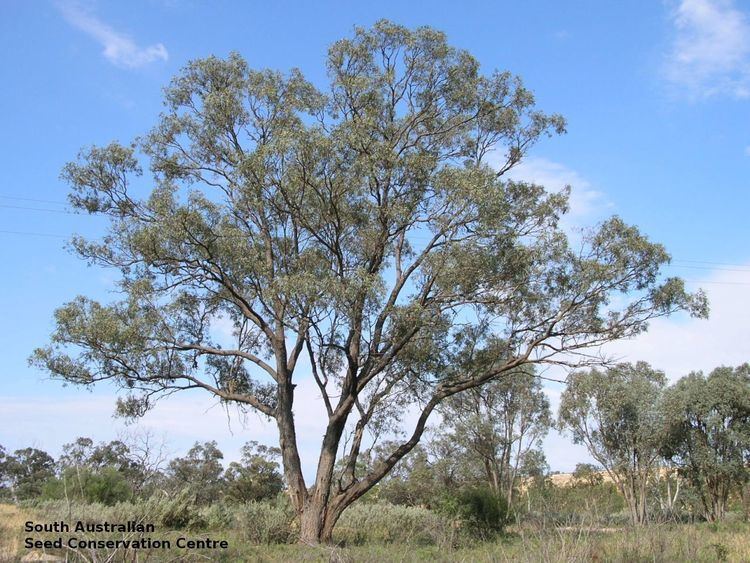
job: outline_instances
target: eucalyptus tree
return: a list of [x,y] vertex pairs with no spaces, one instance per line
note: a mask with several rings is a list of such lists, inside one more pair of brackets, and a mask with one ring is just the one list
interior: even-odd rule
[[676,464],[680,473],[693,487],[699,496],[706,519],[714,521],[724,518],[728,498],[732,491],[742,492],[742,486],[750,480],[750,384],[750,363],[735,367],[718,367],[706,375],[698,371],[682,378],[666,392],[665,409],[669,431],[664,450],[666,457]]
[[0,500],[5,500],[11,497],[11,488],[10,473],[8,472],[9,466],[10,458],[4,447],[0,444]]
[[222,462],[224,456],[218,447],[216,441],[202,443],[196,442],[188,451],[185,457],[172,459],[169,463],[167,469],[168,477],[174,492],[187,487],[197,504],[208,504],[221,499],[226,489],[225,474]]
[[283,480],[277,459],[280,455],[278,448],[268,447],[251,440],[243,446],[241,451],[242,455],[240,462],[231,462],[225,471],[224,478],[226,485],[226,498],[240,502],[258,501],[275,497],[283,490]]
[[649,482],[658,466],[663,438],[662,394],[666,381],[664,373],[653,369],[645,361],[634,364],[620,364],[605,370],[594,369],[571,373],[567,387],[561,397],[559,412],[559,426],[571,432],[574,442],[584,444],[593,458],[602,466],[625,498],[633,524],[644,524],[647,518],[647,496]]
[[[166,108],[155,129],[132,145],[112,144],[83,151],[62,173],[72,187],[71,203],[81,210],[110,217],[111,228],[101,241],[74,239],[73,246],[83,259],[118,271],[121,300],[103,304],[81,295],[57,310],[51,345],[36,351],[31,361],[66,381],[86,385],[113,380],[127,390],[118,407],[123,414],[140,415],[160,397],[184,389],[202,389],[221,400],[262,413],[276,422],[287,491],[299,515],[302,542],[326,541],[343,510],[373,487],[418,443],[432,412],[445,398],[484,384],[529,362],[580,362],[589,348],[643,331],[649,319],[681,310],[704,314],[704,298],[686,293],[680,279],[661,279],[659,268],[669,260],[666,250],[617,218],[609,219],[572,248],[557,223],[567,208],[567,192],[548,194],[542,186],[506,180],[506,174],[541,137],[565,130],[563,118],[536,110],[532,94],[510,73],[481,74],[476,58],[449,45],[441,32],[425,27],[412,30],[384,21],[331,45],[327,59],[328,85],[321,90],[298,71],[254,70],[237,54],[191,61],[166,90]],[[294,392],[304,371],[317,385],[326,426],[313,482],[307,482],[302,470],[293,411],[296,402],[316,399]],[[402,419],[405,412],[414,414],[402,440],[364,475],[357,472],[359,454],[368,448],[368,429]],[[211,326],[220,318],[234,324],[233,344],[219,343]]]
[[12,455],[6,455],[3,462],[5,478],[9,484],[10,493],[15,502],[36,498],[40,496],[43,490],[45,482],[53,478],[55,474],[55,459],[45,451],[29,447],[13,451]]
[[440,426],[443,439],[459,446],[458,458],[464,463],[471,462],[479,467],[488,487],[495,493],[503,496],[510,506],[520,469],[526,457],[541,441],[547,434],[553,423],[549,402],[532,368],[510,372],[482,386],[471,389],[448,398],[438,408],[443,419]]

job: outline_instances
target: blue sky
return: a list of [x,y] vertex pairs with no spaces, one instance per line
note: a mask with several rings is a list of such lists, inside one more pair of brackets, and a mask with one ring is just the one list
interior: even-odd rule
[[[138,2],[30,2],[11,0],[0,3],[0,104],[3,114],[0,139],[3,181],[0,187],[0,337],[4,352],[0,370],[0,443],[11,449],[32,444],[56,453],[62,443],[81,435],[111,440],[124,426],[112,418],[112,389],[89,392],[61,387],[25,364],[29,353],[48,339],[53,309],[79,293],[107,299],[113,274],[86,267],[62,248],[71,233],[94,235],[104,227],[100,219],[63,213],[67,187],[58,179],[61,167],[83,146],[117,140],[126,142],[149,129],[161,108],[161,89],[189,59],[238,51],[254,66],[286,70],[298,66],[307,77],[323,86],[326,46],[383,16],[408,26],[431,25],[446,32],[452,44],[472,51],[488,73],[497,68],[519,74],[535,93],[540,108],[566,115],[569,134],[540,143],[515,174],[557,188],[568,182],[575,188],[572,221],[582,226],[615,212],[667,246],[676,260],[668,272],[696,281],[709,292],[714,311],[711,321],[670,320],[656,323],[647,336],[611,348],[626,360],[649,359],[674,379],[690,370],[750,360],[748,340],[750,269],[748,210],[750,202],[750,6],[729,0],[526,2],[200,2],[189,0],[145,0]],[[237,446],[249,438],[273,440],[273,430],[251,416],[245,430],[235,422],[229,432],[224,414],[203,396],[193,395],[166,403],[142,423],[166,434],[176,452],[184,450],[193,440],[217,438],[231,459]],[[546,442],[552,469],[568,470],[584,455],[557,435]],[[302,436],[309,436],[309,452],[315,451],[320,416],[301,412]],[[559,389],[549,388],[553,403]],[[56,235],[13,234],[7,231]]]

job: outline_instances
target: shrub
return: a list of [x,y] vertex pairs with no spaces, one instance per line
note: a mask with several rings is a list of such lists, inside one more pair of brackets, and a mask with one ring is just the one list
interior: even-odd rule
[[455,494],[446,495],[440,505],[439,510],[447,516],[458,520],[464,529],[473,536],[482,539],[487,539],[501,532],[510,521],[510,511],[506,499],[485,487],[476,487],[462,490]]
[[451,524],[441,515],[424,508],[395,505],[385,502],[369,504],[354,504],[343,513],[334,531],[334,542],[349,545],[369,543],[398,543],[424,545],[437,544],[452,535]]
[[85,503],[62,500],[36,501],[24,504],[34,509],[46,520],[78,520],[89,523],[134,521],[153,524],[159,529],[165,530],[182,529],[206,529],[207,520],[201,509],[197,506],[188,491],[184,491],[172,497],[151,498],[144,502],[121,502],[110,506],[102,503]]
[[133,497],[133,492],[126,478],[116,469],[107,467],[95,472],[85,468],[81,469],[67,468],[61,477],[47,480],[43,485],[40,496],[41,500],[70,500],[95,504],[111,505],[129,500]]
[[234,525],[243,541],[252,544],[289,543],[296,540],[296,528],[294,520],[295,515],[288,503],[278,502],[260,501],[262,502],[251,502],[234,507]]

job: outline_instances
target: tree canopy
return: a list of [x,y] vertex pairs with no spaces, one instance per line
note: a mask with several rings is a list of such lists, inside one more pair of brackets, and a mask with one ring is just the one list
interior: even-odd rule
[[633,523],[644,524],[647,516],[646,496],[649,480],[658,461],[663,439],[663,417],[661,407],[662,393],[667,380],[664,373],[653,369],[643,361],[636,364],[620,364],[605,370],[593,369],[589,371],[575,372],[569,377],[568,385],[561,397],[559,416],[560,426],[570,431],[575,443],[585,444],[593,458],[604,468],[618,487],[627,501]]
[[[533,94],[508,72],[481,73],[477,59],[449,45],[443,33],[424,26],[413,30],[382,21],[332,45],[327,56],[328,86],[313,85],[297,71],[252,70],[239,54],[194,60],[166,88],[164,112],[152,130],[132,144],[88,148],[62,172],[72,189],[70,200],[80,210],[110,217],[110,230],[101,240],[74,239],[72,246],[83,259],[118,271],[120,299],[104,304],[81,295],[57,310],[51,345],[36,351],[32,361],[61,379],[83,385],[112,380],[127,392],[118,405],[123,414],[140,415],[162,395],[197,387],[227,402],[258,411],[277,422],[286,487],[301,518],[302,541],[327,540],[341,512],[378,482],[418,443],[430,414],[445,398],[482,385],[527,363],[588,363],[588,349],[642,332],[650,319],[682,310],[701,316],[707,312],[704,296],[687,294],[681,280],[659,275],[670,255],[617,216],[588,232],[572,246],[558,221],[568,208],[568,192],[548,193],[543,186],[508,180],[506,174],[541,137],[565,131],[564,118],[536,110]],[[294,395],[304,360],[318,387],[327,424],[313,485],[303,477],[293,414],[293,403],[312,399]],[[376,436],[414,410],[417,421],[390,453],[364,475],[355,472],[368,430]],[[234,344],[218,343],[212,328],[219,318],[232,322]]]
[[664,445],[664,454],[678,465],[680,472],[697,491],[706,517],[711,521],[723,518],[730,492],[740,487],[750,479],[748,464],[750,460],[750,363],[735,368],[727,367],[716,368],[706,375],[700,372],[694,372],[681,379],[667,391],[665,402],[665,413],[668,429],[668,435]]

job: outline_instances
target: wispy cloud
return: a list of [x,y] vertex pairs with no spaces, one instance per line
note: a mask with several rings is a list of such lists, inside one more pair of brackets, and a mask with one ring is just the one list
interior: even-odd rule
[[60,9],[66,21],[96,40],[103,48],[103,54],[106,59],[117,66],[125,68],[137,68],[159,60],[168,61],[168,51],[162,43],[158,43],[145,47],[141,47],[128,35],[116,30],[77,3],[71,2],[64,2],[59,4]]
[[567,219],[575,223],[600,219],[613,210],[613,205],[602,192],[594,189],[589,181],[576,171],[560,163],[538,157],[527,157],[507,174],[513,180],[530,182],[544,186],[550,192],[560,191],[567,186],[571,186],[570,209]]
[[671,20],[674,27],[674,36],[671,48],[665,60],[664,71],[666,79],[682,93],[693,99],[705,98],[716,95],[727,95],[738,98],[750,98],[750,26],[747,15],[736,7],[733,0],[681,0],[671,12]]

